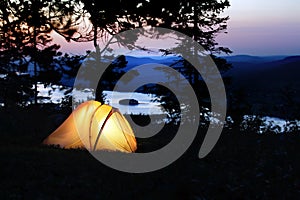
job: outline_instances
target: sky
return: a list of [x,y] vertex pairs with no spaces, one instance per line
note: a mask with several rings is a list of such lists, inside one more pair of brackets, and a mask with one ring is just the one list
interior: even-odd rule
[[[228,23],[227,34],[220,34],[216,39],[220,46],[224,46],[228,47],[233,51],[233,55],[243,54],[260,56],[283,55],[300,55],[300,0],[230,0],[231,6],[222,14],[230,16]],[[73,42],[69,43],[59,36],[55,36],[55,41],[61,45],[61,51],[79,55],[89,49],[93,49],[92,43],[77,43]]]
[[230,0],[231,6],[226,12],[230,19],[228,22],[228,34],[223,34],[217,37],[217,42],[222,46],[227,46],[236,54],[265,55],[300,55],[300,0]]

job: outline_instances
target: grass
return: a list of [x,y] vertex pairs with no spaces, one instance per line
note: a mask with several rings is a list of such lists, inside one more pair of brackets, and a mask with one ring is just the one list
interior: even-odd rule
[[[105,166],[90,155],[87,151],[78,149],[68,150],[43,146],[40,143],[45,136],[49,134],[42,122],[48,118],[48,113],[43,113],[37,116],[39,123],[24,124],[24,129],[20,126],[1,126],[0,145],[0,163],[1,169],[0,178],[0,199],[288,199],[300,199],[300,163],[299,159],[300,145],[300,134],[266,134],[260,135],[249,132],[240,133],[237,129],[224,130],[220,139],[211,153],[203,159],[196,158],[198,153],[205,130],[199,130],[199,134],[192,145],[184,155],[171,165],[158,171],[142,174],[132,174],[120,172]],[[151,140],[139,140],[139,152],[150,151],[152,146],[159,147],[170,140],[176,127],[169,126],[162,131],[158,137]],[[161,138],[169,138],[165,140]]]

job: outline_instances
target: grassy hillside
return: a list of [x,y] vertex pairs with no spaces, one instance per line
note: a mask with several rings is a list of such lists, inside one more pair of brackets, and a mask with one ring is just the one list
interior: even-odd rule
[[[200,130],[193,144],[189,149],[179,160],[167,167],[158,171],[144,174],[128,174],[111,169],[99,162],[84,150],[67,150],[54,147],[48,147],[39,145],[43,138],[49,134],[46,124],[51,123],[47,112],[39,112],[32,121],[28,119],[26,124],[19,124],[19,119],[15,120],[14,126],[6,126],[6,130],[1,131],[0,150],[1,175],[0,184],[0,199],[7,199],[131,199],[241,199],[297,199],[300,194],[300,163],[298,158],[300,135],[292,134],[267,134],[259,135],[249,132],[241,132],[236,129],[228,129],[224,130],[220,139],[213,151],[205,158],[200,160],[197,156],[205,130]],[[157,148],[159,144],[166,144],[177,128],[170,125],[160,133],[164,136],[147,142],[138,140],[138,146],[139,152],[149,151],[153,147]],[[2,120],[2,129],[5,124]]]

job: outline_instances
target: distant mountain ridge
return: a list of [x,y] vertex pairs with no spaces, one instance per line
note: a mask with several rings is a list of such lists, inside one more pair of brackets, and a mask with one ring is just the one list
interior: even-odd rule
[[[224,57],[228,62],[232,64],[232,68],[227,71],[224,75],[231,79],[231,83],[227,89],[228,96],[237,94],[242,91],[245,95],[243,100],[239,100],[238,103],[244,103],[252,106],[258,109],[257,114],[260,110],[263,112],[270,113],[271,116],[283,117],[282,110],[277,110],[280,105],[282,109],[287,106],[286,98],[291,98],[291,101],[296,105],[300,105],[300,56],[266,56],[266,57],[243,55],[238,55],[236,56],[228,56]],[[137,66],[149,63],[158,63],[169,66],[179,57],[143,57],[125,56],[128,63],[124,70],[127,71]],[[72,86],[73,79],[66,79],[61,81],[67,85]],[[152,77],[151,73],[146,72],[146,76]],[[287,94],[292,97],[286,97]]]
[[[221,58],[223,58],[233,65],[233,68],[226,73],[227,75],[234,76],[238,74],[243,74],[255,71],[255,69],[259,69],[267,67],[272,67],[280,65],[287,63],[300,61],[300,56],[264,56],[266,57],[261,56],[241,55],[237,55],[233,56],[225,56]],[[134,67],[145,64],[152,63],[157,63],[169,66],[175,62],[178,58],[177,56],[153,56],[145,57],[126,56],[127,65],[124,69],[125,71],[129,70]],[[72,86],[74,82],[75,77],[70,78],[70,77],[63,76],[61,82],[63,85]]]
[[242,55],[235,55],[233,56],[223,56],[221,57],[227,60],[227,61],[231,63],[232,62],[241,62],[258,63],[269,62],[279,60],[285,59],[286,58],[290,56],[279,55],[277,56],[260,56]]

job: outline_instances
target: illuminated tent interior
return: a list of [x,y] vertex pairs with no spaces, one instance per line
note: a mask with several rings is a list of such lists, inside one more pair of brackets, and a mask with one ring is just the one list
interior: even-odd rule
[[108,105],[102,104],[96,101],[87,101],[78,106],[72,113],[63,123],[60,127],[59,127],[43,141],[43,144],[50,145],[58,145],[63,148],[85,148],[91,150],[106,150],[110,151],[133,152],[137,149],[137,143],[133,131],[125,117],[116,109]]

